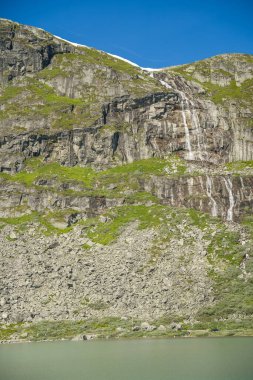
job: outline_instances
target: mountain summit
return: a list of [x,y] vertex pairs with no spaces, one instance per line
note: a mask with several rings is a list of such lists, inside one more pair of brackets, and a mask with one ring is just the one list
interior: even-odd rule
[[2,275],[0,285],[1,297],[0,316],[2,323],[1,340],[69,338],[88,330],[99,336],[130,336],[143,333],[153,335],[184,335],[225,333],[252,334],[253,290],[253,56],[245,54],[224,54],[189,64],[156,70],[142,68],[126,60],[95,49],[69,42],[40,29],[0,19],[0,236]]

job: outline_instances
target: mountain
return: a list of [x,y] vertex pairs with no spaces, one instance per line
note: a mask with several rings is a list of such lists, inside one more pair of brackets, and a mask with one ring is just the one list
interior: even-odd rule
[[1,252],[0,311],[1,322],[0,340],[33,340],[100,336],[213,335],[222,334],[253,335],[253,106],[253,56],[246,54],[224,54],[189,64],[155,70],[142,68],[123,59],[92,48],[71,43],[37,28],[0,19],[0,239]]

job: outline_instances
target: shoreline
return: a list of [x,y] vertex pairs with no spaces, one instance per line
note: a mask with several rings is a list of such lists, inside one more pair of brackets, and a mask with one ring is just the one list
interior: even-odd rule
[[46,320],[30,322],[6,323],[0,325],[0,344],[7,344],[35,342],[62,341],[77,341],[106,340],[111,339],[115,340],[136,339],[161,339],[211,337],[240,336],[249,336],[253,337],[253,318],[232,320],[192,321],[186,320],[181,317],[173,318],[169,317],[165,317],[155,320],[146,320],[118,317],[111,317],[109,316],[105,318],[76,320]]
[[188,331],[188,334],[175,334],[177,335],[169,334],[162,334],[152,335],[143,333],[143,336],[137,335],[138,334],[129,336],[127,335],[107,336],[95,335],[95,330],[93,334],[83,334],[88,338],[78,337],[74,337],[54,339],[28,339],[30,340],[23,339],[19,339],[1,340],[0,345],[23,344],[37,343],[56,342],[71,342],[110,341],[120,341],[127,340],[125,341],[136,340],[149,340],[172,339],[182,339],[215,338],[253,338],[253,330],[237,331],[226,330],[215,332],[209,332],[205,330],[194,330],[192,331]]

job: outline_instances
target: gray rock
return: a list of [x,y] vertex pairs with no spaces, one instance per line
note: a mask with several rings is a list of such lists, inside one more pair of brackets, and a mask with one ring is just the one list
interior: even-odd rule
[[97,338],[97,335],[95,334],[85,334],[87,335],[83,335],[83,340],[93,340]]
[[154,331],[156,328],[156,326],[151,325],[147,322],[143,322],[142,324],[141,322],[141,329],[145,331]]
[[170,324],[170,328],[174,330],[181,330],[182,326],[180,323],[176,323],[174,322]]
[[9,315],[7,312],[3,312],[2,314],[2,318],[3,320],[7,320]]

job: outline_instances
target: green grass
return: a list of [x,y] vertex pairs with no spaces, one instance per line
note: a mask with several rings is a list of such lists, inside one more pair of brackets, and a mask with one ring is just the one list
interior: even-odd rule
[[[157,203],[148,206],[144,205],[129,204],[124,206],[116,207],[105,213],[108,221],[105,223],[97,221],[90,222],[86,221],[82,222],[87,225],[87,235],[93,242],[107,245],[112,243],[120,234],[124,226],[129,223],[135,221],[139,221],[138,229],[154,228],[159,228],[162,238],[169,239],[177,232],[180,237],[180,232],[177,228],[183,221],[190,226],[195,226],[203,230],[209,224],[214,224],[218,222],[205,214],[192,209],[187,209],[181,208],[176,209],[172,207],[162,205]],[[171,227],[176,227],[172,234],[170,231]]]
[[22,332],[22,324],[18,323],[13,323],[6,325],[2,323],[1,325],[0,323],[0,341],[5,341],[10,340],[12,335],[14,334],[18,334]]
[[250,235],[253,241],[253,215],[247,215],[243,217],[241,222],[242,224],[242,226],[243,224]]
[[[152,92],[163,91],[165,90],[159,81],[151,77],[140,69],[122,60],[115,58],[104,52],[95,49],[83,48],[78,48],[76,53],[67,53],[55,56],[50,66],[38,73],[38,78],[50,81],[57,77],[83,77],[87,67],[93,71],[94,76],[93,85],[94,87],[92,91],[94,93],[100,98],[108,101],[110,97],[103,89],[111,86],[115,87],[119,78],[126,94],[130,93],[134,95],[139,96]],[[82,83],[81,88],[83,95],[91,90],[89,87],[88,83]],[[110,69],[116,73],[116,78],[108,78],[108,69]]]
[[[119,166],[98,172],[89,167],[83,167],[77,166],[71,167],[63,166],[55,162],[51,163],[43,162],[39,158],[35,158],[26,160],[24,170],[14,174],[0,173],[0,177],[7,181],[12,181],[24,184],[28,187],[34,186],[39,179],[55,179],[61,183],[72,182],[77,182],[82,184],[89,193],[86,192],[87,195],[106,195],[110,196],[110,194],[118,195],[128,189],[140,192],[140,186],[139,181],[143,178],[147,178],[154,175],[169,175],[173,176],[183,175],[186,171],[186,165],[181,159],[176,156],[171,155],[166,159],[153,158],[149,159],[136,161],[132,163]],[[115,189],[107,190],[111,184],[115,184]],[[138,197],[143,195],[139,193]]]
[[[223,273],[216,275],[214,288],[215,294],[215,301],[214,305],[204,309],[199,312],[197,318],[204,322],[209,321],[213,321],[217,319],[229,319],[236,315],[250,318],[253,313],[253,283],[252,278],[246,281],[242,278],[239,278],[241,271],[237,267],[229,266]],[[253,269],[252,257],[247,264],[247,269],[251,274]]]
[[25,90],[21,87],[18,87],[11,85],[7,87],[6,87],[3,92],[1,96],[0,97],[0,103],[2,104],[9,101],[10,100],[14,100],[18,95],[24,91]]
[[231,80],[230,85],[222,87],[218,85],[213,84],[210,82],[206,82],[202,84],[208,91],[214,103],[221,104],[228,100],[235,100],[252,105],[253,87],[253,79],[245,80],[239,87],[236,83],[235,80]]
[[82,246],[83,249],[85,250],[89,250],[91,247],[92,246],[86,243],[85,242]]
[[62,166],[56,162],[50,163],[46,163],[37,158],[26,160],[26,165],[25,169],[20,172],[13,175],[2,173],[1,172],[0,176],[6,180],[22,183],[29,187],[34,184],[37,180],[41,178],[48,179],[53,178],[57,178],[62,181],[75,181],[82,182],[86,186],[90,186],[95,173],[91,168],[77,166],[73,167]]
[[239,172],[245,169],[250,168],[248,169],[253,169],[253,161],[234,161],[236,162],[231,162],[226,164],[226,168],[231,171],[235,171],[235,172],[239,171]]
[[242,260],[244,255],[244,251],[243,247],[240,242],[240,234],[238,233],[229,231],[228,228],[225,228],[224,225],[220,225],[220,227],[217,232],[212,238],[211,242],[208,247],[207,251],[209,255],[210,260],[214,260],[214,261],[218,258],[222,258],[234,264],[239,265]]
[[153,158],[145,159],[133,162],[134,163],[127,164],[110,169],[103,173],[106,175],[107,173],[111,175],[116,174],[124,174],[133,173],[143,175],[141,174],[146,174],[161,175],[165,174],[165,170],[167,167],[170,171],[175,167],[175,172],[179,174],[184,174],[186,171],[186,166],[183,160],[179,158],[179,157],[175,155],[171,155],[164,159],[157,158]]
[[[33,322],[28,325],[22,323],[6,325],[0,325],[0,340],[7,341],[13,340],[13,333],[17,339],[24,341],[34,341],[53,340],[72,339],[78,336],[82,337],[85,335],[94,335],[98,338],[138,338],[147,337],[151,338],[162,337],[199,336],[213,336],[244,335],[252,336],[253,332],[253,324],[252,319],[247,319],[239,321],[228,320],[224,321],[211,321],[189,323],[185,323],[182,318],[177,321],[181,322],[181,329],[177,330],[170,327],[170,322],[178,322],[172,317],[161,318],[157,320],[149,321],[150,325],[156,326],[154,331],[147,331],[143,330],[133,331],[133,326],[141,326],[142,320],[134,318],[123,319],[115,317],[107,317],[99,319],[87,319],[76,321],[72,321],[66,320]],[[159,331],[158,328],[161,324],[165,326],[166,331]]]
[[37,218],[38,214],[37,212],[32,212],[34,213],[27,214],[17,217],[4,217],[0,218],[0,222],[11,225],[18,226],[25,224],[31,223]]
[[35,100],[42,100],[46,103],[79,105],[83,103],[83,99],[74,99],[63,96],[57,95],[54,89],[46,84],[36,80],[32,78],[26,78],[25,82],[21,82],[19,86],[14,86],[12,85],[5,88],[1,97],[0,98],[1,103],[7,103],[14,100],[18,95],[22,94],[23,96],[28,95],[28,100],[31,100],[32,103]]
[[68,104],[75,105],[82,104],[82,100],[80,99],[75,99],[69,98],[65,96],[61,96],[57,95],[53,88],[49,86],[44,83],[38,82],[36,82],[36,83],[28,85],[27,90],[31,92],[33,96],[36,96],[41,99],[48,103],[53,103]]
[[[251,249],[253,242],[253,233],[250,240],[246,244],[242,245],[239,240],[239,233],[229,231],[225,225],[218,223],[216,229],[216,233],[212,238],[207,250],[209,262],[213,266],[210,270],[209,274],[213,282],[215,301],[213,305],[200,311],[198,317],[200,320],[205,322],[223,318],[228,319],[233,315],[249,316],[253,314],[253,278],[249,276],[245,278],[239,266],[244,261],[245,271],[249,274],[253,274],[253,258],[251,254]],[[250,235],[248,232],[247,238],[250,239]]]
[[[101,51],[95,49],[89,48],[79,48],[80,53],[67,53],[55,56],[53,64],[56,67],[44,69],[44,70],[40,72],[39,76],[45,78],[45,73],[53,78],[53,75],[58,75],[62,73],[69,73],[70,71],[74,71],[74,65],[81,64],[83,68],[87,65],[93,65],[104,66],[109,67],[117,71],[129,74],[130,75],[135,75],[140,73],[140,69],[127,63],[127,62],[117,59]],[[57,67],[60,67],[60,71],[57,71]]]
[[[253,87],[253,79],[249,79],[244,81],[241,85],[237,85],[233,75],[229,72],[222,69],[213,70],[208,62],[202,61],[191,65],[184,65],[169,69],[168,70],[169,72],[183,76],[187,80],[196,82],[200,84],[207,92],[207,94],[215,104],[225,104],[227,101],[234,100],[242,104],[248,105],[252,107]],[[225,86],[221,86],[217,84],[211,82],[211,79],[214,74],[220,74],[230,79],[231,79],[229,84]],[[201,74],[203,78],[201,81],[195,77],[195,73]],[[193,70],[189,70],[190,67]]]
[[[12,86],[5,88],[0,99],[4,106],[4,109],[0,113],[0,120],[3,120],[13,118],[51,118],[47,125],[53,129],[67,129],[75,127],[80,127],[90,125],[100,116],[100,106],[97,104],[96,95],[87,93],[81,98],[74,99],[66,96],[59,96],[52,87],[33,78],[26,78],[25,81],[19,83],[19,86]],[[17,121],[17,125],[13,127],[15,131],[20,129],[22,125],[18,119]]]
[[[68,74],[66,70],[63,70],[65,69],[55,65],[54,67],[46,68],[45,69],[40,71],[37,75],[38,78],[41,79],[48,80],[48,81],[53,79],[57,77],[62,77],[67,78]],[[57,62],[59,55],[54,58]]]
[[187,211],[190,218],[189,223],[191,224],[189,225],[194,225],[200,228],[200,229],[204,229],[208,227],[211,224],[215,223],[216,221],[207,214],[200,212],[194,209],[188,209]]
[[106,245],[111,244],[119,235],[123,226],[130,222],[138,220],[140,223],[139,228],[143,229],[149,227],[151,228],[160,225],[160,219],[164,213],[164,207],[157,205],[148,207],[141,205],[137,206],[125,206],[113,209],[106,214],[109,221],[105,223],[99,222],[93,227],[89,228],[87,234],[90,239],[95,242]]
[[54,213],[43,214],[43,215],[35,211],[18,217],[1,217],[0,222],[4,225],[8,224],[9,225],[15,226],[17,231],[22,232],[26,230],[30,224],[37,224],[37,226],[41,228],[41,230],[45,235],[66,233],[70,231],[71,227],[61,229],[54,226],[50,221],[50,216],[52,219],[54,215],[54,217],[59,218],[59,213],[66,214],[72,213],[68,210],[59,211]]

